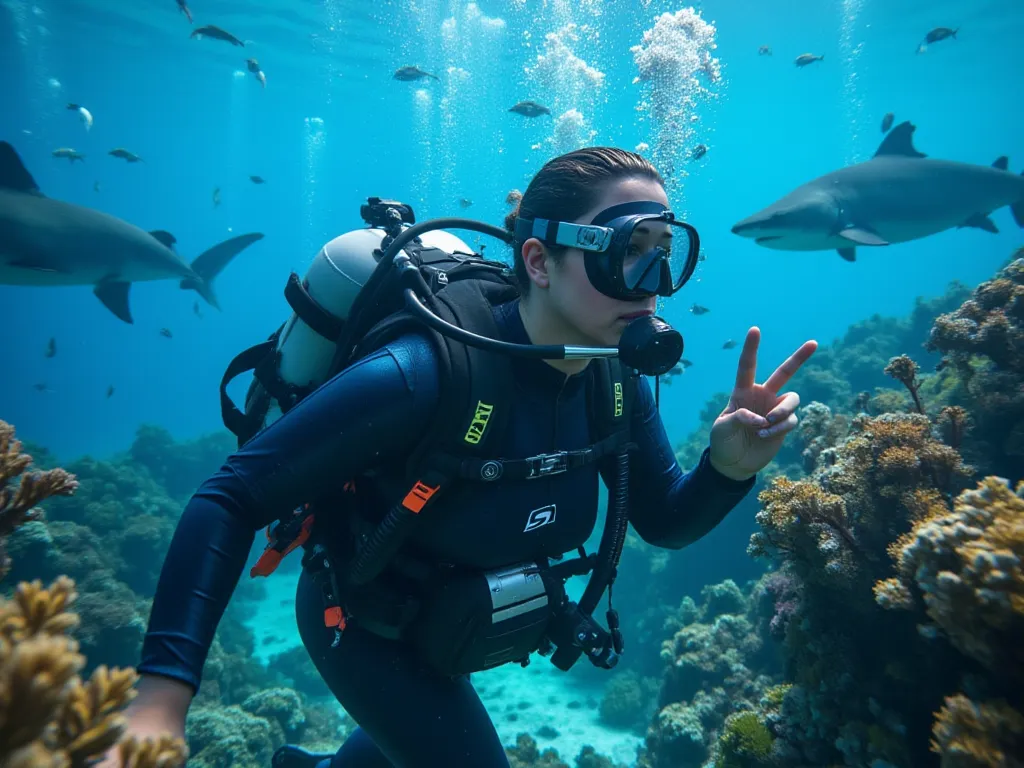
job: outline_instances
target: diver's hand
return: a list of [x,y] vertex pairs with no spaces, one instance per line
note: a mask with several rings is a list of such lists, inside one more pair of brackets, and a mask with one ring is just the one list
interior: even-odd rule
[[779,391],[816,350],[817,342],[812,340],[806,342],[783,363],[775,371],[764,384],[755,384],[755,377],[760,331],[756,326],[748,331],[739,361],[735,386],[727,406],[715,421],[710,436],[710,460],[713,467],[722,474],[734,480],[746,480],[765,467],[776,455],[786,434],[797,426],[797,417],[795,411],[801,401],[795,391],[780,395]]
[[[149,739],[156,740],[163,734],[168,734],[173,738],[185,739],[185,719],[192,696],[192,689],[183,683],[167,678],[142,674],[138,689],[138,695],[122,712],[127,722],[122,738],[134,736],[141,740]],[[119,747],[115,744],[93,768],[122,768]]]

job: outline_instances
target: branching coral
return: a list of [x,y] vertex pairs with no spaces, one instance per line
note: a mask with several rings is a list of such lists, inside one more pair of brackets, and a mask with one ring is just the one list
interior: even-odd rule
[[918,366],[908,355],[900,355],[890,360],[884,371],[888,375],[903,383],[908,390],[914,402],[918,414],[924,414],[924,410],[918,393],[921,383],[917,376]]
[[[120,741],[126,724],[119,712],[134,696],[135,671],[98,667],[87,682],[77,675],[85,663],[75,640],[65,634],[77,625],[77,616],[68,611],[76,597],[72,580],[62,576],[45,590],[39,581],[19,584],[13,600],[0,602],[0,767],[13,768],[48,766],[55,768],[84,768]],[[183,740],[164,739],[158,742],[139,742],[130,736],[121,746],[122,754],[129,759],[131,768],[172,768],[183,765],[188,752]]]
[[839,580],[849,577],[855,567],[855,560],[864,555],[853,533],[844,500],[840,497],[823,491],[820,487],[809,481],[793,482],[783,476],[774,479],[769,487],[759,494],[759,499],[764,506],[756,518],[762,530],[752,536],[748,552],[755,557],[775,552],[802,564],[806,573],[819,574],[826,579]]
[[1001,700],[977,704],[961,694],[945,698],[944,706],[937,714],[933,732],[932,750],[942,756],[942,768],[996,768],[1019,767],[1021,757],[1024,753],[1024,717]]
[[[35,506],[45,499],[57,495],[72,495],[77,488],[78,484],[74,476],[59,468],[46,471],[23,474],[32,463],[32,456],[21,452],[21,443],[15,437],[15,430],[9,423],[0,420],[0,580],[10,570],[10,561],[6,552],[5,539],[16,528],[26,522],[41,519],[43,513]],[[20,481],[16,489],[8,487],[9,483],[20,476]]]

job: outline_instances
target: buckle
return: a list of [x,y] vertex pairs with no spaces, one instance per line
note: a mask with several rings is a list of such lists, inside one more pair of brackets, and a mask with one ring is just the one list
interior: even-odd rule
[[568,452],[564,451],[550,454],[543,454],[525,459],[529,467],[529,473],[526,479],[532,479],[566,472],[568,468]]

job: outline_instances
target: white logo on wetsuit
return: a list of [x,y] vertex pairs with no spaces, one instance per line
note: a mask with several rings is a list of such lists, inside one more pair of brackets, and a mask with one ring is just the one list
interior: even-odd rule
[[530,531],[545,525],[555,522],[556,514],[556,506],[552,504],[532,511],[529,516],[524,532]]

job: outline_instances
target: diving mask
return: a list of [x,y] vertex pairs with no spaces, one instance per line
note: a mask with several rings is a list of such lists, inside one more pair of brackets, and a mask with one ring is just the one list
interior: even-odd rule
[[656,295],[668,297],[677,292],[692,276],[698,262],[699,237],[695,228],[685,222],[677,221],[673,213],[662,204],[654,201],[638,201],[615,205],[597,214],[589,225],[538,219],[516,219],[515,240],[522,242],[534,237],[549,246],[578,248],[584,251],[584,263],[589,280],[596,290],[613,299],[632,301]]

